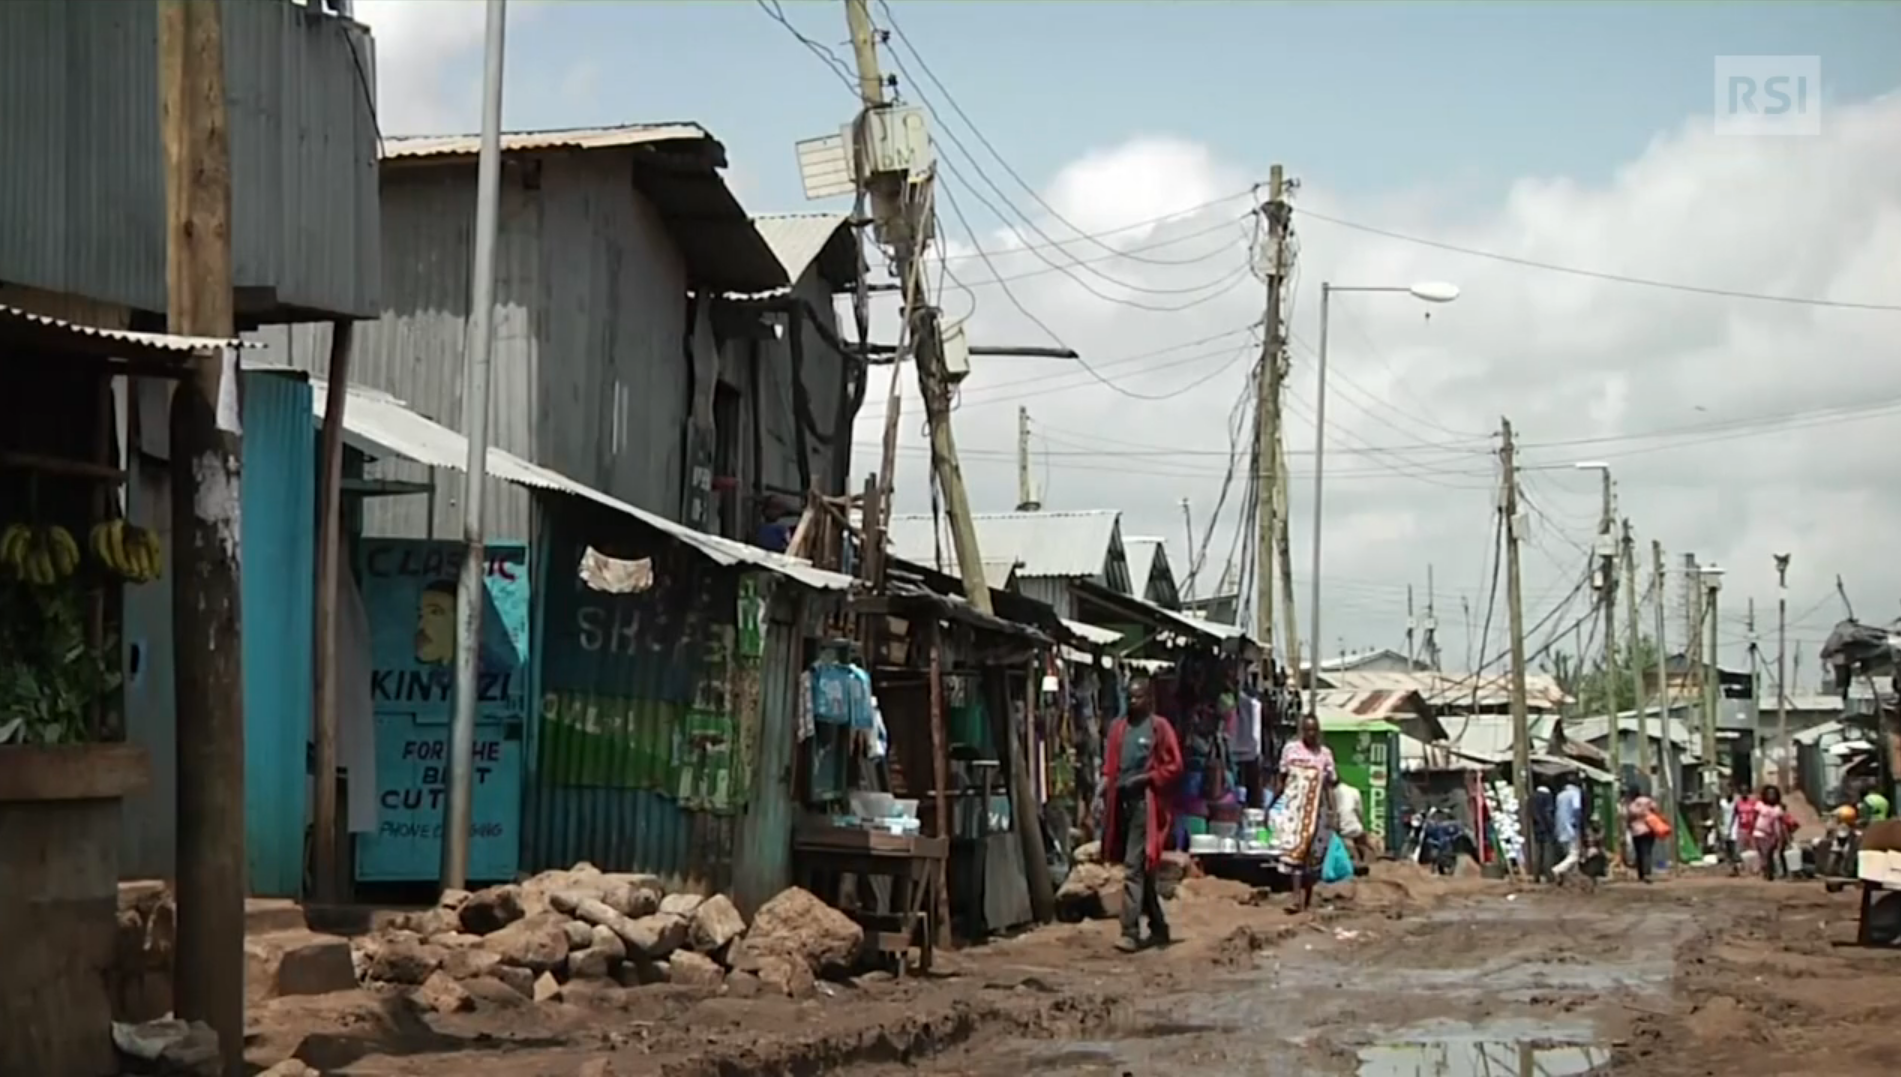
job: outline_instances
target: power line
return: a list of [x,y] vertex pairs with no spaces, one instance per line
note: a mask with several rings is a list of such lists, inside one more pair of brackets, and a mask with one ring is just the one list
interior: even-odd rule
[[1803,306],[1889,312],[1901,312],[1901,305],[1832,300],[1751,292],[1674,282],[1549,263],[1526,258],[1462,246],[1326,216],[1304,207],[1297,210],[1302,216],[1364,233],[1450,252],[1535,269],[1610,282],[1719,297]]
[[758,6],[767,16],[780,25],[793,37],[822,61],[856,99],[859,94],[858,82],[854,73],[832,49],[806,35],[793,24],[783,9],[779,0],[755,0]]

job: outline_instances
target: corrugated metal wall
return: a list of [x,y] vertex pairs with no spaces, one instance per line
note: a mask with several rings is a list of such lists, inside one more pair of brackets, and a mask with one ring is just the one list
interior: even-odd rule
[[[513,157],[504,177],[497,269],[496,337],[491,381],[491,443],[669,518],[679,517],[687,370],[685,355],[686,274],[683,263],[651,205],[631,187],[624,155],[600,153],[546,156],[536,175]],[[459,430],[475,186],[473,164],[391,168],[383,184],[384,312],[378,321],[357,326],[351,381],[390,392],[430,419]],[[390,537],[441,537],[460,533],[460,475],[437,474],[433,529],[426,497],[381,498],[366,507],[365,534]],[[324,324],[268,330],[252,335],[271,349],[267,357],[326,377],[330,331]],[[520,488],[492,482],[484,494],[491,533],[512,539],[530,539],[530,500]],[[378,477],[430,482],[428,468],[385,462],[373,470]],[[701,329],[697,346],[712,348],[710,332]]]
[[1052,607],[1060,617],[1074,619],[1074,601],[1066,580],[1055,577],[1036,577],[1026,578],[1019,576],[1017,582],[1018,591],[1025,596],[1044,603]]
[[745,715],[747,692],[734,653],[738,575],[622,519],[569,503],[545,514],[550,579],[571,579],[584,545],[591,543],[621,557],[652,557],[655,583],[645,592],[613,596],[574,585],[552,585],[542,594],[536,638],[542,705],[534,723],[524,810],[523,867],[532,872],[588,860],[604,869],[651,872],[689,890],[725,890],[732,882],[738,820],[747,809],[757,710]]
[[[0,280],[153,311],[166,308],[164,197],[157,92],[157,5],[149,3],[69,3],[56,0],[12,0],[0,5],[0,146],[0,220],[43,222],[44,227],[0,229]],[[337,20],[284,0],[226,0],[224,21],[234,193],[232,235],[236,286],[273,290],[282,306],[362,316],[374,314],[378,300],[376,148],[369,93],[374,65],[373,41]]]
[[243,377],[242,576],[246,777],[245,816],[247,858],[253,895],[294,898],[301,895],[308,792],[306,754],[312,722],[314,624],[315,442],[310,384],[299,377],[250,372]]
[[739,820],[733,879],[733,898],[747,916],[792,883],[791,843],[796,814],[793,802],[793,752],[796,739],[799,677],[804,667],[803,607],[795,588],[780,588],[770,601],[759,681],[760,718],[751,798],[745,815]]
[[[769,488],[792,491],[800,490],[791,349],[786,340],[761,341],[760,384],[755,390],[744,377],[749,367],[744,342],[730,343],[729,368],[741,376],[735,380],[743,390],[760,392],[763,480]],[[820,333],[808,323],[803,323],[803,364],[806,389],[814,419],[823,433],[831,434],[845,364]],[[829,289],[813,268],[802,277],[793,292],[826,317],[835,333],[837,321]],[[830,472],[833,449],[807,434],[813,481],[827,492],[840,493],[831,489]]]

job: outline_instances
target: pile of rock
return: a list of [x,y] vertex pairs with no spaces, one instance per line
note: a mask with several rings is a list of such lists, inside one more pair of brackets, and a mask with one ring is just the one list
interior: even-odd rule
[[419,1007],[445,1013],[474,1009],[483,996],[555,1001],[575,982],[638,987],[659,984],[748,995],[767,990],[797,997],[812,991],[816,977],[851,971],[864,941],[859,925],[803,890],[787,890],[760,909],[750,930],[728,897],[666,892],[659,879],[650,875],[604,872],[585,862],[567,870],[547,872],[522,882],[468,893],[448,892],[436,908],[406,916],[356,943],[354,951],[360,981],[407,990]]
[[[1067,922],[1095,919],[1115,919],[1120,915],[1124,902],[1124,868],[1119,864],[1102,862],[1100,844],[1093,842],[1077,847],[1073,855],[1073,866],[1056,894],[1058,918]],[[1162,900],[1174,900],[1183,879],[1194,871],[1192,861],[1188,854],[1172,851],[1164,854],[1156,873],[1157,891]]]

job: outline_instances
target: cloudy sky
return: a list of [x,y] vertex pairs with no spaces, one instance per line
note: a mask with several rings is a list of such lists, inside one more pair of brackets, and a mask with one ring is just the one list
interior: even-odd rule
[[[1788,600],[1801,677],[1840,610],[1837,574],[1864,620],[1901,617],[1901,572],[1886,536],[1901,530],[1901,485],[1886,476],[1886,440],[1901,428],[1901,81],[1891,61],[1901,5],[939,3],[905,0],[874,12],[894,34],[885,56],[906,100],[932,107],[941,168],[944,305],[983,344],[1068,344],[1086,361],[982,359],[962,391],[954,424],[977,508],[1007,511],[1016,501],[1016,407],[1030,410],[1035,480],[1047,509],[1119,508],[1126,534],[1165,536],[1179,576],[1190,561],[1180,503],[1188,498],[1199,533],[1216,513],[1231,458],[1230,419],[1247,387],[1264,288],[1249,270],[1251,189],[1278,162],[1299,180],[1289,411],[1295,562],[1306,635],[1320,286],[1456,282],[1460,300],[1430,309],[1402,294],[1337,295],[1330,327],[1323,571],[1325,652],[1403,643],[1408,585],[1422,607],[1430,565],[1447,663],[1504,646],[1503,584],[1491,598],[1498,428],[1508,416],[1520,441],[1529,532],[1524,550],[1527,623],[1567,628],[1587,610],[1574,591],[1599,513],[1599,478],[1577,462],[1609,463],[1649,574],[1650,542],[1661,542],[1671,569],[1668,641],[1681,645],[1681,555],[1726,566],[1720,633],[1728,660],[1744,661],[1749,598],[1773,663],[1776,552],[1793,554]],[[791,143],[836,129],[853,114],[840,3],[521,3],[511,4],[506,122],[515,129],[693,118],[727,143],[736,190],[758,212],[834,207],[802,199]],[[390,133],[473,130],[478,110],[482,4],[459,0],[363,0],[358,11],[377,30],[380,115]],[[1716,55],[1820,56],[1819,136],[1756,139],[1714,133]],[[918,402],[906,385],[899,467],[901,509],[928,508]],[[1230,559],[1246,480],[1232,481],[1197,583],[1207,591]],[[856,436],[860,467],[875,466],[886,375],[878,372]]]

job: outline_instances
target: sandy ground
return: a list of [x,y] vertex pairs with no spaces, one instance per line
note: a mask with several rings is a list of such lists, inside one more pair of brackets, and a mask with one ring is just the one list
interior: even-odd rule
[[560,1077],[646,1074],[685,1077],[794,1073],[973,1075],[1155,1074],[1190,1063],[1206,1077],[1228,1074],[1543,1074],[1611,1073],[1649,1075],[1830,1073],[1839,1077],[1901,1073],[1901,950],[1852,949],[1855,895],[1827,895],[1819,883],[1768,883],[1717,876],[1603,886],[1592,892],[1521,891],[1503,883],[1430,877],[1407,865],[1377,865],[1374,876],[1341,888],[1328,908],[1296,918],[1237,884],[1191,879],[1170,909],[1178,944],[1127,958],[1112,951],[1113,924],[1060,925],[943,957],[930,978],[829,985],[810,1001],[710,998],[661,988],[609,989],[550,1006],[485,1004],[477,1013],[421,1020],[400,1003],[359,993],[281,1002],[255,1017],[249,1055],[260,1066],[294,1053],[329,1074]]

